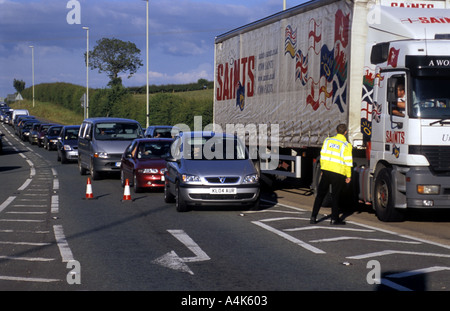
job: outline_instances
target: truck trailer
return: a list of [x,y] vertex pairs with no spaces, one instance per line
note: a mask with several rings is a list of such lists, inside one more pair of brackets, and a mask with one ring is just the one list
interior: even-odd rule
[[[355,200],[372,205],[380,221],[397,221],[402,220],[407,209],[425,209],[450,208],[450,1],[326,0],[312,0],[215,37],[214,124],[225,130],[229,124],[239,124],[248,129],[252,124],[269,126],[268,135],[276,133],[277,139],[261,145],[260,140],[247,138],[247,145],[259,148],[257,161],[262,172],[309,180],[313,189],[317,186],[320,174],[319,156],[322,143],[327,137],[335,135],[337,124],[344,123],[348,125],[348,139],[353,147],[352,189]],[[268,158],[276,158],[278,162],[275,169],[267,169]],[[406,107],[401,111],[396,110],[399,100],[404,100]],[[404,88],[405,96],[399,99],[398,88]]]

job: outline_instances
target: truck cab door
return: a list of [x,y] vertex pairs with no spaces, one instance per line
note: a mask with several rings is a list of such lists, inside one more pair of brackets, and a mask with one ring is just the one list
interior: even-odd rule
[[[372,128],[372,153],[379,159],[383,159],[392,164],[401,164],[406,162],[407,149],[408,99],[406,95],[407,85],[407,81],[405,72],[391,72],[382,72],[376,82],[378,86],[374,102],[374,110],[378,110],[378,118],[373,113]],[[399,92],[403,89],[404,93]]]

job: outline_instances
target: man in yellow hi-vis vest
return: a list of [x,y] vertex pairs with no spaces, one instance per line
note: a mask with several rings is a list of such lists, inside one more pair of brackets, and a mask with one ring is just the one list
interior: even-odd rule
[[337,136],[329,137],[324,141],[320,154],[321,178],[317,191],[317,194],[314,203],[310,223],[313,224],[317,223],[316,219],[322,203],[329,190],[331,184],[332,213],[331,214],[331,224],[339,225],[343,225],[346,223],[339,219],[339,198],[345,183],[350,183],[351,179],[351,172],[353,164],[352,153],[352,148],[351,144],[347,142],[346,136],[347,132],[347,127],[344,123],[337,126]]

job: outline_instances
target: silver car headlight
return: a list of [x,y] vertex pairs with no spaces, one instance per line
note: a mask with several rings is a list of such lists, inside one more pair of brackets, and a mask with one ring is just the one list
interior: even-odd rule
[[243,180],[243,184],[248,184],[257,183],[259,180],[258,174],[253,174],[245,176]]
[[195,175],[183,174],[182,177],[183,182],[186,183],[192,183],[199,182],[201,181],[200,176]]
[[95,154],[94,152],[94,157],[97,158],[108,158],[108,153],[104,152],[96,152]]
[[69,145],[64,145],[63,148],[65,151],[71,151],[72,149],[73,148]]

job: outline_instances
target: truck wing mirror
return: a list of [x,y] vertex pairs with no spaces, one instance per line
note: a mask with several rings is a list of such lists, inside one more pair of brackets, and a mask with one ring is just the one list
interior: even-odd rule
[[389,79],[387,89],[387,100],[389,103],[396,102],[398,101],[396,89],[397,83],[396,79]]

